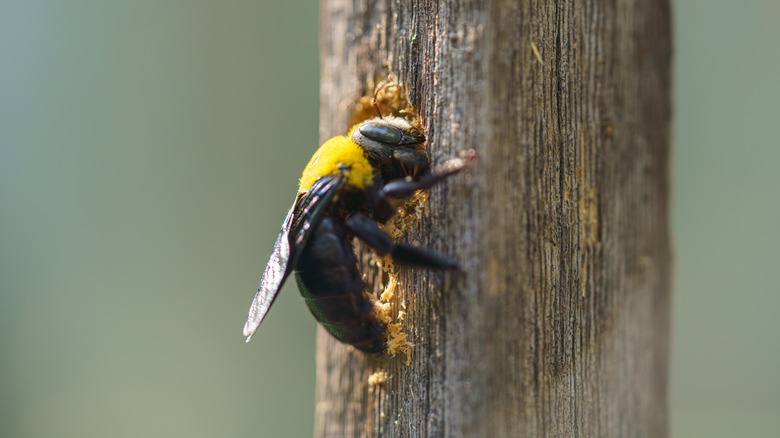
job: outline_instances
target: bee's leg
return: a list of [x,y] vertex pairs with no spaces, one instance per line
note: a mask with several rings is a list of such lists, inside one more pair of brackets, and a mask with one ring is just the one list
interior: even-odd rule
[[405,198],[411,196],[415,191],[429,188],[447,177],[452,175],[462,170],[475,155],[474,151],[470,149],[465,158],[454,158],[447,161],[433,169],[431,173],[426,174],[420,178],[415,180],[410,178],[391,181],[385,185],[382,189],[384,196],[390,198]]
[[390,254],[395,262],[401,264],[441,269],[458,269],[459,265],[456,261],[447,256],[426,248],[403,243],[395,244],[390,236],[383,230],[369,217],[361,213],[356,213],[347,218],[346,225],[358,238],[382,255]]

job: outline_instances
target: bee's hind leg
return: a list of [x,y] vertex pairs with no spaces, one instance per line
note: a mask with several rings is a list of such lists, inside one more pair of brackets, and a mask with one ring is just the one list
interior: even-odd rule
[[396,244],[388,234],[378,226],[376,222],[362,213],[356,213],[346,218],[346,225],[358,238],[382,255],[390,254],[395,262],[399,264],[432,268],[437,269],[459,269],[458,263],[449,257],[427,248],[402,243]]

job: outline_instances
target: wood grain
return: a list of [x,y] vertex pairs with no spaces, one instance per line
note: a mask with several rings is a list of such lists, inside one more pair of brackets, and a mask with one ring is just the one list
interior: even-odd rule
[[[345,131],[348,102],[370,90],[374,79],[392,70],[408,87],[422,118],[434,164],[472,147],[480,154],[468,171],[430,190],[430,215],[409,238],[459,258],[466,273],[450,274],[404,269],[398,299],[407,305],[407,330],[416,345],[411,367],[401,359],[371,357],[340,344],[320,329],[318,340],[315,437],[442,436],[530,436],[658,437],[668,435],[667,398],[671,260],[668,221],[670,114],[670,13],[668,1],[511,1],[507,0],[371,1],[326,0],[321,2],[321,139]],[[380,385],[368,385],[369,374],[385,370],[389,379]]]

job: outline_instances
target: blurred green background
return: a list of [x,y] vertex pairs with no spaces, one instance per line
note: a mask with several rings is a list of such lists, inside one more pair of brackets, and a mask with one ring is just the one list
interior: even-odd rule
[[[240,332],[251,296],[294,191],[298,172],[318,142],[318,103],[317,4],[313,1],[155,1],[113,2],[81,0],[65,1],[0,1],[0,437],[311,436],[315,325],[293,286],[288,286],[251,345],[244,345]],[[730,1],[680,0],[675,3],[675,103],[672,219],[676,260],[671,404],[674,436],[780,436],[780,326],[776,247],[780,247],[780,104],[780,4],[775,0]]]

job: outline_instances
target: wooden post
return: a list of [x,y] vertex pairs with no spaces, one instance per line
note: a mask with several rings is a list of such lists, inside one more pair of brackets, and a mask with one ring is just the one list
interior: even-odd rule
[[[489,0],[361,1],[327,0],[321,1],[321,139],[346,130],[346,103],[370,90],[372,81],[390,69],[409,87],[410,97],[420,112],[434,165],[470,147],[480,154],[467,171],[430,191],[430,215],[409,238],[459,258],[466,273],[446,274],[414,269],[401,270],[403,284],[396,296],[407,306],[407,331],[416,345],[410,367],[402,359],[372,358],[339,343],[319,329],[318,342],[315,437],[358,436],[534,437],[541,436],[668,436],[667,393],[671,261],[668,222],[670,111],[670,11],[668,0],[583,0],[578,2]],[[385,382],[369,384],[369,375],[381,371],[387,374]]]

